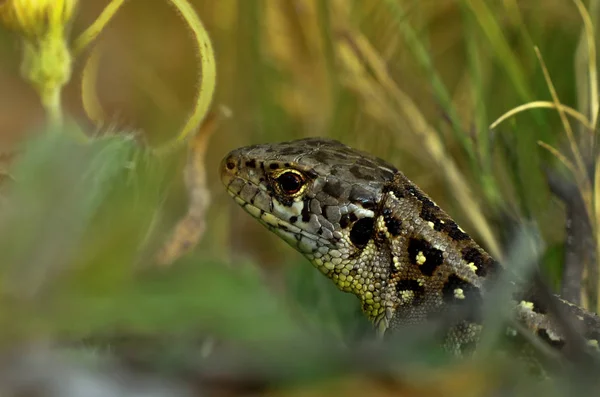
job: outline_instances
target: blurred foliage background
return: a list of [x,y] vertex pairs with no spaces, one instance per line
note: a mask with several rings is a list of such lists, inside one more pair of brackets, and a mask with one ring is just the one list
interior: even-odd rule
[[[94,82],[103,122],[97,126],[83,110],[81,76],[90,51],[75,59],[72,77],[63,92],[64,112],[91,136],[102,136],[91,147],[79,148],[74,143],[43,132],[45,113],[34,90],[20,76],[21,46],[14,33],[0,29],[0,140],[5,208],[0,231],[2,314],[1,340],[12,345],[15,340],[50,338],[83,340],[123,333],[197,335],[204,334],[237,341],[268,341],[304,334],[314,326],[342,340],[368,329],[352,296],[341,294],[304,259],[244,213],[226,194],[219,180],[219,163],[229,150],[248,144],[326,135],[375,154],[394,163],[489,250],[500,257],[507,252],[518,225],[535,225],[544,244],[542,265],[554,288],[560,292],[565,258],[565,232],[569,203],[552,193],[549,179],[558,178],[566,185],[572,177],[539,140],[568,154],[569,143],[557,109],[535,109],[517,114],[491,129],[490,125],[504,113],[527,102],[553,100],[534,46],[538,47],[560,101],[594,121],[590,54],[597,35],[586,31],[580,10],[572,0],[360,0],[189,0],[212,38],[217,68],[217,85],[212,107],[217,116],[202,165],[211,202],[203,216],[206,230],[192,252],[170,265],[157,266],[153,258],[188,207],[189,196],[184,183],[185,149],[159,161],[138,148],[156,146],[175,137],[185,123],[198,91],[199,56],[188,29],[173,6],[164,0],[126,1],[93,44],[99,58]],[[101,13],[109,0],[82,1],[72,24],[73,35],[82,31]],[[594,129],[574,121],[575,140],[591,169],[595,164]],[[590,259],[582,302],[595,309],[598,294],[596,263]],[[591,23],[596,26],[600,1],[585,1]]]

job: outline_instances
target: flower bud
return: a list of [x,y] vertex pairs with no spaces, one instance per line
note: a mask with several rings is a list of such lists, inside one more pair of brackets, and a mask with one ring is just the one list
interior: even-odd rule
[[67,31],[79,0],[7,0],[0,4],[0,22],[23,38],[23,54],[21,64],[21,74],[36,90],[53,124],[60,124],[62,117],[60,98],[61,89],[71,76],[72,60],[68,44]]
[[78,4],[78,0],[6,0],[0,7],[0,19],[5,26],[31,39],[45,35],[52,31],[58,31],[63,32],[68,25],[74,13],[75,8]]

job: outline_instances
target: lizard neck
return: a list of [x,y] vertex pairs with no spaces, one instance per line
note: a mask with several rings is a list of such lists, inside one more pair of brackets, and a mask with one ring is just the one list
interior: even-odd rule
[[384,193],[375,224],[375,241],[380,241],[378,245],[386,245],[386,250],[389,254],[389,273],[385,291],[382,295],[386,297],[386,304],[392,312],[387,315],[386,321],[391,328],[406,324],[423,322],[433,313],[439,312],[445,305],[476,304],[480,301],[486,279],[497,272],[499,265],[482,249],[443,211],[423,192],[399,172],[391,182],[384,187]]
[[[391,329],[398,328],[407,324],[423,322],[432,315],[451,307],[472,305],[462,313],[472,313],[480,308],[483,297],[498,273],[505,270],[422,191],[399,172],[386,188],[376,225],[377,235],[387,240],[392,263],[387,289],[396,293],[387,295],[391,300],[392,315],[386,318]],[[563,300],[552,296],[542,299],[537,290],[518,285],[509,303],[514,306],[514,318],[551,346],[561,348],[566,344],[563,330],[559,328],[547,309],[549,305],[555,305],[571,315],[578,324],[573,324],[592,345],[597,347],[600,336],[600,320],[597,316]],[[481,323],[481,319],[470,317],[461,326],[469,327],[472,331]]]

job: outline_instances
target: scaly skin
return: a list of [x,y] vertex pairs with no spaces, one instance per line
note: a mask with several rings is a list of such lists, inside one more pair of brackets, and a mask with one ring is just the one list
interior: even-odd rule
[[[472,348],[478,340],[481,329],[481,314],[477,312],[492,280],[503,268],[494,260],[424,193],[392,165],[371,155],[329,139],[311,138],[296,141],[251,146],[234,150],[224,158],[221,168],[221,178],[229,193],[247,212],[305,256],[342,291],[353,293],[360,299],[362,310],[381,334],[405,325],[422,323],[433,316],[470,305],[472,310],[462,310],[463,316],[448,329],[444,343],[448,349],[459,354],[467,347]],[[540,299],[531,291],[520,291],[512,300],[516,320],[554,348],[563,349],[568,342]],[[581,323],[577,325],[592,346],[600,339],[600,318],[557,298],[555,303],[569,311]]]

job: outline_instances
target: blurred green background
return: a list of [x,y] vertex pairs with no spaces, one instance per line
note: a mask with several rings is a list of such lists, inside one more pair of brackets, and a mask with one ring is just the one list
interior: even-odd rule
[[[89,153],[51,140],[26,151],[30,155],[13,154],[19,143],[37,134],[45,116],[36,94],[19,76],[20,44],[15,35],[0,29],[0,146],[4,168],[17,174],[4,183],[14,185],[23,208],[11,207],[0,231],[4,255],[2,290],[11,309],[2,316],[10,339],[43,330],[84,337],[99,329],[110,333],[120,329],[148,332],[176,330],[193,333],[198,327],[242,338],[265,337],[265,329],[293,333],[314,321],[341,336],[360,319],[353,297],[339,293],[299,255],[238,208],[222,188],[218,173],[220,159],[230,150],[249,144],[317,136],[330,136],[393,162],[484,246],[497,253],[505,249],[519,224],[536,224],[546,248],[543,265],[555,288],[559,288],[564,245],[565,205],[550,193],[544,170],[565,174],[554,157],[538,145],[539,139],[565,152],[567,142],[558,113],[554,109],[532,110],[516,115],[490,131],[490,123],[512,108],[534,100],[553,101],[533,47],[539,47],[561,102],[589,116],[588,44],[580,12],[571,0],[385,0],[190,0],[212,38],[217,65],[217,86],[212,108],[226,107],[231,116],[222,118],[210,140],[205,165],[212,202],[206,214],[206,231],[194,251],[169,267],[152,271],[151,255],[186,210],[187,198],[182,175],[185,153],[162,163],[143,157],[134,187],[115,169],[135,157],[132,145],[103,139]],[[134,132],[149,146],[174,138],[191,109],[198,86],[198,55],[189,32],[174,7],[164,0],[127,1],[95,41],[100,54],[97,91],[106,122],[100,129]],[[99,134],[82,109],[81,74],[87,53],[75,61],[73,76],[63,93],[65,112],[93,135]],[[109,1],[82,1],[72,29],[75,36],[90,24]],[[593,24],[598,20],[599,1],[586,1]],[[584,142],[592,133],[573,122],[578,142]],[[73,169],[104,176],[80,182]],[[82,196],[64,196],[74,183],[83,183]],[[252,331],[257,315],[276,314]]]

